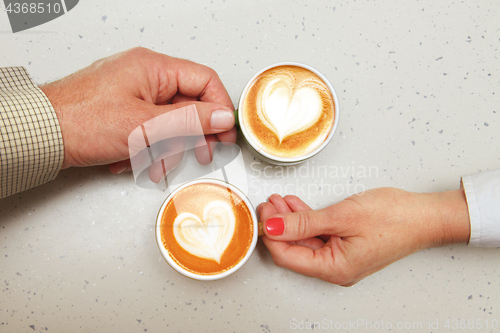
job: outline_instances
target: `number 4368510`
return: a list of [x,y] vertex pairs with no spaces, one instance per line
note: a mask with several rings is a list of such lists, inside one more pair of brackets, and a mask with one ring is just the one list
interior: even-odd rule
[[47,13],[57,13],[61,12],[62,8],[60,3],[9,3],[6,8],[6,12],[10,14],[11,13],[17,14],[21,13],[25,14],[29,13],[33,14],[38,13],[38,14]]
[[449,329],[455,330],[474,329],[478,330],[485,329],[499,329],[499,323],[497,319],[490,320],[472,319],[467,319],[469,320],[464,319],[458,320],[460,319],[448,319],[445,323],[443,327]]

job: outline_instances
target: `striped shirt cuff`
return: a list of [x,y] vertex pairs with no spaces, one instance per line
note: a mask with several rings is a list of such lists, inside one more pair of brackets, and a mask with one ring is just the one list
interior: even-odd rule
[[52,180],[56,177],[61,168],[64,157],[64,146],[57,116],[50,102],[43,92],[35,85],[24,67],[8,67],[0,69],[0,198],[14,194],[37,186]]

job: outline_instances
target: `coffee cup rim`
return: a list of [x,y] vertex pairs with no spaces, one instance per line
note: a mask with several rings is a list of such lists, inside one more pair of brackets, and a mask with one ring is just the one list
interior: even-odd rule
[[[258,240],[258,220],[253,206],[247,196],[239,189],[235,186],[227,182],[218,179],[210,178],[198,178],[184,183],[179,186],[166,197],[157,215],[155,230],[156,241],[160,252],[165,261],[177,272],[191,279],[203,281],[212,281],[221,279],[233,274],[243,267],[250,258],[254,251]],[[201,183],[206,183],[220,185],[228,188],[238,195],[247,206],[251,215],[253,226],[253,232],[252,241],[247,252],[244,257],[240,262],[230,269],[221,273],[212,275],[203,275],[194,273],[187,270],[182,267],[175,262],[170,255],[168,250],[164,246],[161,237],[161,222],[164,211],[167,205],[176,194],[187,187]]]
[[[280,163],[281,165],[294,164],[304,161],[314,156],[323,150],[331,141],[337,129],[340,115],[338,98],[335,90],[330,82],[325,75],[313,67],[303,63],[297,62],[279,62],[265,67],[252,76],[252,77],[247,83],[240,96],[238,107],[238,118],[239,126],[245,138],[254,150],[269,160]],[[271,154],[260,148],[258,144],[253,139],[244,125],[243,121],[244,100],[248,91],[259,75],[268,70],[280,66],[297,66],[308,70],[320,77],[327,86],[331,93],[335,104],[335,117],[329,134],[322,144],[314,150],[306,154],[292,157],[282,157]]]

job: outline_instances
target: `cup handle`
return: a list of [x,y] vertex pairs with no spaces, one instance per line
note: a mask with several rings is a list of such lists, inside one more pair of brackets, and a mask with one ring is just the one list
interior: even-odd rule
[[239,122],[238,113],[238,109],[237,109],[233,111],[235,122],[235,126],[237,129],[238,130],[240,129]]
[[264,231],[263,230],[263,224],[262,222],[258,222],[258,236],[262,236],[265,235]]

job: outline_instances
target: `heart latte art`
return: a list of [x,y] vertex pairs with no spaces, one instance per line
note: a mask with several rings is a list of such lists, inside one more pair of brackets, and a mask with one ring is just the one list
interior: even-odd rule
[[244,103],[244,124],[249,131],[252,139],[261,149],[273,155],[284,157],[293,157],[307,154],[318,148],[328,136],[333,126],[335,108],[332,96],[327,86],[317,75],[306,69],[296,66],[279,66],[268,70],[259,75],[248,91]]
[[240,262],[245,256],[250,247],[253,236],[253,220],[249,209],[239,196],[227,187],[211,183],[197,183],[188,186],[175,193],[167,204],[163,212],[161,222],[161,237],[163,245],[172,259],[181,267],[195,274],[208,275],[215,275],[230,269]]
[[219,264],[220,259],[230,242],[234,233],[235,225],[235,217],[230,205],[223,201],[217,200],[209,203],[203,210],[203,221],[193,214],[188,212],[184,212],[176,217],[173,228],[175,237],[178,243],[188,252],[194,255],[202,258],[215,260]]
[[265,88],[260,98],[257,111],[260,119],[265,125],[277,135],[280,143],[288,136],[304,130],[315,124],[322,112],[322,104],[321,97],[315,89],[307,86],[308,82],[301,82],[300,86],[293,89],[292,87],[291,77],[286,76],[273,79]]

